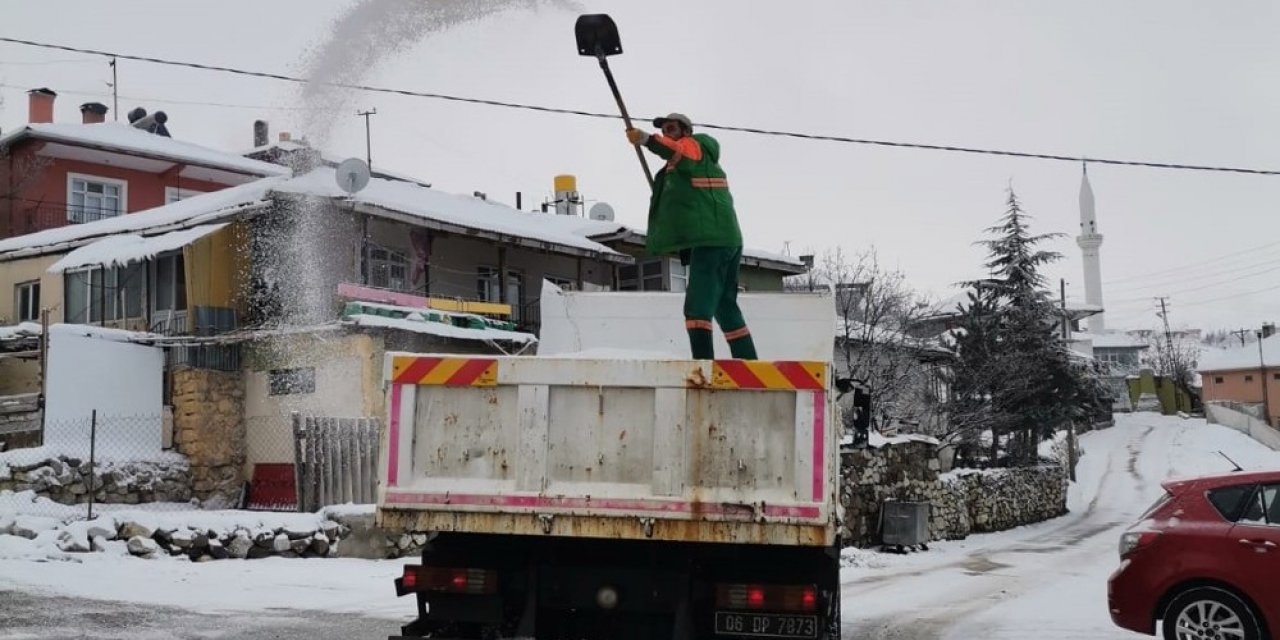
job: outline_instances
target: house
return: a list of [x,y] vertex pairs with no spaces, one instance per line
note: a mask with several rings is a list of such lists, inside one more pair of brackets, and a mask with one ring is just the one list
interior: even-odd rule
[[29,123],[0,137],[0,184],[4,184],[0,204],[0,239],[72,224],[77,224],[149,209],[195,194],[215,191],[269,176],[287,174],[286,168],[173,139],[167,128],[168,117],[163,111],[148,115],[144,109],[136,108],[129,115],[130,125],[106,121],[107,107],[97,102],[81,105],[81,123],[54,123],[55,91],[43,88],[29,91]]
[[[384,174],[353,194],[340,189],[333,164],[303,145],[273,145],[273,158],[289,164],[288,175],[270,176],[141,212],[0,240],[0,277],[7,264],[37,260],[43,288],[60,291],[65,313],[52,313],[51,322],[80,322],[140,332],[138,341],[168,350],[164,402],[171,409],[175,446],[204,470],[196,495],[230,495],[261,466],[291,464],[295,456],[290,412],[338,417],[383,416],[382,361],[388,351],[407,351],[469,354],[532,353],[536,348],[538,297],[543,279],[579,290],[616,290],[635,258],[590,237],[622,233],[619,225],[595,226],[571,217],[521,211],[480,197],[450,194]],[[776,273],[772,280],[803,266],[760,254],[748,268]],[[617,246],[636,245],[625,237],[608,237]],[[202,441],[244,442],[238,449]]]
[[1240,406],[1261,417],[1265,416],[1267,424],[1280,428],[1280,335],[1272,335],[1245,346],[1206,353],[1199,364],[1199,372],[1202,378],[1202,398],[1205,404],[1216,403],[1227,403]]

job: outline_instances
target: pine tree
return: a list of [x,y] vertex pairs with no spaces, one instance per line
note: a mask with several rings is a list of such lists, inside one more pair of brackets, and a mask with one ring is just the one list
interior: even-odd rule
[[989,278],[963,283],[974,290],[967,307],[962,306],[961,335],[953,342],[958,359],[953,376],[952,415],[962,420],[985,423],[984,428],[992,431],[990,462],[998,465],[1002,442],[1012,464],[1035,463],[1037,444],[1079,414],[1085,389],[1065,343],[1058,332],[1059,321],[1040,268],[1061,258],[1059,253],[1038,249],[1038,245],[1062,234],[1031,234],[1028,217],[1010,188],[1006,212],[997,225],[985,230],[994,237],[980,242],[988,251]]

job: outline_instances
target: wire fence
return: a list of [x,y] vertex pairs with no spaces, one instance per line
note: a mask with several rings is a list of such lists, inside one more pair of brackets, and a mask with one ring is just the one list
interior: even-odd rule
[[166,422],[163,416],[105,416],[91,410],[86,416],[45,419],[43,434],[27,429],[22,433],[28,438],[17,447],[6,441],[6,450],[0,452],[0,522],[11,517],[31,516],[65,521],[91,519],[100,514],[127,509],[155,511],[193,509],[192,473],[187,458],[168,448]]

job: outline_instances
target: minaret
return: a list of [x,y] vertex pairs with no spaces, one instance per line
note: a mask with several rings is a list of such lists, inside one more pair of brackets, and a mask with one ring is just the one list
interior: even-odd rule
[[[1081,225],[1081,235],[1077,237],[1077,242],[1082,251],[1085,281],[1086,303],[1103,307],[1100,255],[1100,248],[1103,242],[1103,236],[1098,232],[1095,207],[1095,201],[1085,166],[1083,172],[1079,198]],[[1105,321],[1103,313],[1087,318],[1089,333],[1098,334],[1105,331]]]

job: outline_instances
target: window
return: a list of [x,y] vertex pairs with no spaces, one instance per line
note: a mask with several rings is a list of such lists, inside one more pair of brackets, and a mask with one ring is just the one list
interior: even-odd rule
[[548,274],[544,274],[543,278],[555,285],[563,289],[576,289],[576,279],[567,278]]
[[[635,264],[620,267],[618,271],[619,289],[625,291],[663,291],[670,290],[670,283],[664,275],[664,263],[670,261],[679,262],[668,258],[650,258],[639,261]],[[682,276],[681,290],[683,290],[683,281],[687,280],[687,276]]]
[[1216,384],[1220,384],[1224,383],[1224,378],[1221,376],[1215,376],[1214,379],[1214,383]]
[[171,204],[178,201],[202,194],[203,192],[187,189],[175,187],[166,187],[165,192],[165,204]]
[[1254,485],[1239,485],[1212,490],[1208,494],[1208,499],[1222,517],[1231,522],[1235,522],[1240,519],[1248,498],[1253,495]]
[[67,215],[70,223],[84,223],[119,216],[126,212],[127,183],[123,181],[80,174],[68,173]]
[[1280,485],[1270,485],[1262,489],[1261,494],[1264,506],[1266,510],[1267,524],[1280,525]]
[[64,299],[65,321],[69,323],[96,323],[131,318],[139,318],[143,316],[142,294],[145,270],[143,263],[135,263],[125,267],[105,269],[82,269],[64,273]]
[[315,372],[313,367],[271,370],[268,375],[269,389],[269,395],[275,396],[282,395],[309,394],[315,392]]
[[167,255],[160,255],[154,262],[153,293],[152,297],[153,311],[185,311],[187,306],[185,283],[185,268],[182,253],[172,253]]
[[18,322],[31,321],[38,321],[40,314],[40,284],[37,280],[15,284],[15,307],[17,314]]
[[1244,380],[1246,382],[1252,382],[1253,380],[1253,376],[1251,375],[1245,375]]
[[[506,304],[510,305],[512,313],[511,319],[516,322],[520,322],[524,295],[523,276],[520,272],[508,269],[507,274]],[[498,270],[492,267],[482,266],[477,269],[477,295],[480,300],[488,302],[500,302],[498,287]]]
[[1273,379],[1276,380],[1280,380],[1280,373],[1277,373],[1273,374]]
[[368,256],[367,285],[374,287],[399,291],[405,291],[409,290],[408,267],[408,259],[406,253],[382,247],[372,245],[367,248]]

